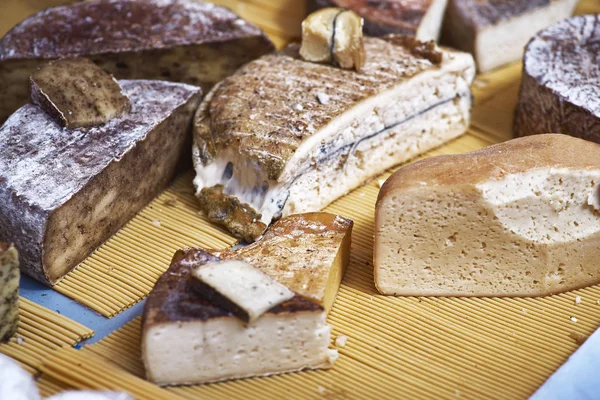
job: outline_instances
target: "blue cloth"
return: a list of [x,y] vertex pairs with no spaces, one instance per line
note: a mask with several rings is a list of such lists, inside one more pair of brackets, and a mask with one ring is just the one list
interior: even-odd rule
[[144,300],[112,318],[107,318],[96,312],[84,306],[64,295],[26,276],[22,276],[20,283],[20,295],[36,303],[61,314],[88,327],[95,332],[94,336],[75,347],[79,348],[83,345],[94,343],[105,337],[142,313]]

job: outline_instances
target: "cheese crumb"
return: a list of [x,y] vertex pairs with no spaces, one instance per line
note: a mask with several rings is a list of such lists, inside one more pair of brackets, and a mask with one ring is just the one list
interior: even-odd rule
[[583,344],[587,338],[587,336],[577,332],[571,332],[569,335],[570,339],[571,338],[579,345]]
[[571,322],[576,323],[578,322],[576,321],[578,321],[576,317],[572,316],[570,318]]
[[295,106],[296,110],[301,111],[303,110],[303,106],[300,104],[298,104]]
[[25,339],[23,337],[19,336],[17,338],[17,344],[20,345],[24,343]]
[[581,302],[581,298],[580,296],[576,296],[574,301],[576,305],[577,304],[580,304]]
[[599,304],[600,306],[600,300],[597,300],[597,304]]
[[527,314],[527,310],[524,308],[522,308],[522,312],[523,314]]
[[170,198],[164,202],[165,205],[173,207],[177,205],[178,202],[176,198]]
[[380,179],[379,181],[378,179],[378,187],[381,188],[385,182],[385,180],[384,179]]
[[319,103],[324,105],[329,103],[330,97],[325,93],[320,92],[316,94],[317,99],[319,102]]
[[324,393],[326,389],[322,386],[318,386],[317,389],[317,391],[321,394],[323,394]]
[[338,335],[335,340],[335,346],[338,347],[342,348],[346,346],[348,339],[349,338],[345,335]]
[[161,225],[160,221],[157,219],[153,219],[152,222],[153,225],[157,227],[160,227]]

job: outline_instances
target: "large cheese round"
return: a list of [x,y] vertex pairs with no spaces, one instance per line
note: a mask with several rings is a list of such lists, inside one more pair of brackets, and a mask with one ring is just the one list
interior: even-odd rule
[[550,132],[563,133],[600,143],[600,14],[574,17],[560,22],[540,32],[530,41],[525,50],[523,75],[519,100],[515,115],[514,128],[515,137]]

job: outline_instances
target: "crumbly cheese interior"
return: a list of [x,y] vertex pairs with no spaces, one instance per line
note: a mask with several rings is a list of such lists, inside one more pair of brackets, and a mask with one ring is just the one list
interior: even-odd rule
[[376,285],[382,293],[400,295],[501,296],[515,295],[520,296],[544,295],[585,286],[600,280],[597,262],[600,256],[600,198],[600,171],[544,168],[523,173],[507,175],[503,179],[486,181],[476,185],[429,187],[425,181],[422,186],[390,192],[379,204],[377,212],[374,256]]
[[326,316],[325,311],[304,312],[293,313],[268,314],[247,326],[236,317],[213,318],[205,321],[177,322],[153,326],[145,333],[143,346],[145,353],[146,370],[151,380],[157,384],[170,385],[203,383],[255,376],[265,376],[308,369],[325,368],[331,367],[337,356],[337,351],[328,349],[330,341],[330,328],[325,321]]
[[261,214],[261,221],[268,225],[275,219],[292,214],[319,210],[368,179],[399,163],[406,161],[463,133],[469,125],[470,113],[470,82],[474,73],[470,59],[464,55],[445,55],[454,59],[448,60],[438,69],[428,70],[388,91],[359,103],[303,142],[289,161],[278,180],[270,180],[254,161],[243,157],[231,149],[222,150],[213,163],[206,165],[199,161],[198,148],[194,149],[196,176],[194,182],[198,193],[204,188],[223,184],[225,193],[235,196]]
[[478,70],[482,72],[486,72],[508,63],[520,60],[523,56],[524,48],[528,41],[541,30],[571,15],[577,2],[576,0],[554,0],[549,2],[548,6],[538,8],[520,15],[516,15],[507,20],[494,25],[486,26],[476,33],[475,54]]

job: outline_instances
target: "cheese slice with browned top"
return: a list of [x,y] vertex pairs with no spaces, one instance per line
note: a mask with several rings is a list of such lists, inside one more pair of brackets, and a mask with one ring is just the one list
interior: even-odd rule
[[[257,242],[250,248],[215,252],[220,258],[202,249],[185,249],[176,253],[168,270],[157,282],[144,307],[142,334],[142,353],[148,380],[161,385],[195,384],[258,376],[263,376],[303,370],[332,367],[338,352],[330,348],[330,328],[326,323],[327,310],[332,304],[348,260],[352,221],[325,212],[286,217],[273,226],[261,241]],[[192,270],[224,261],[241,259],[300,294],[269,309],[259,318],[247,324],[231,312],[197,293]]]

